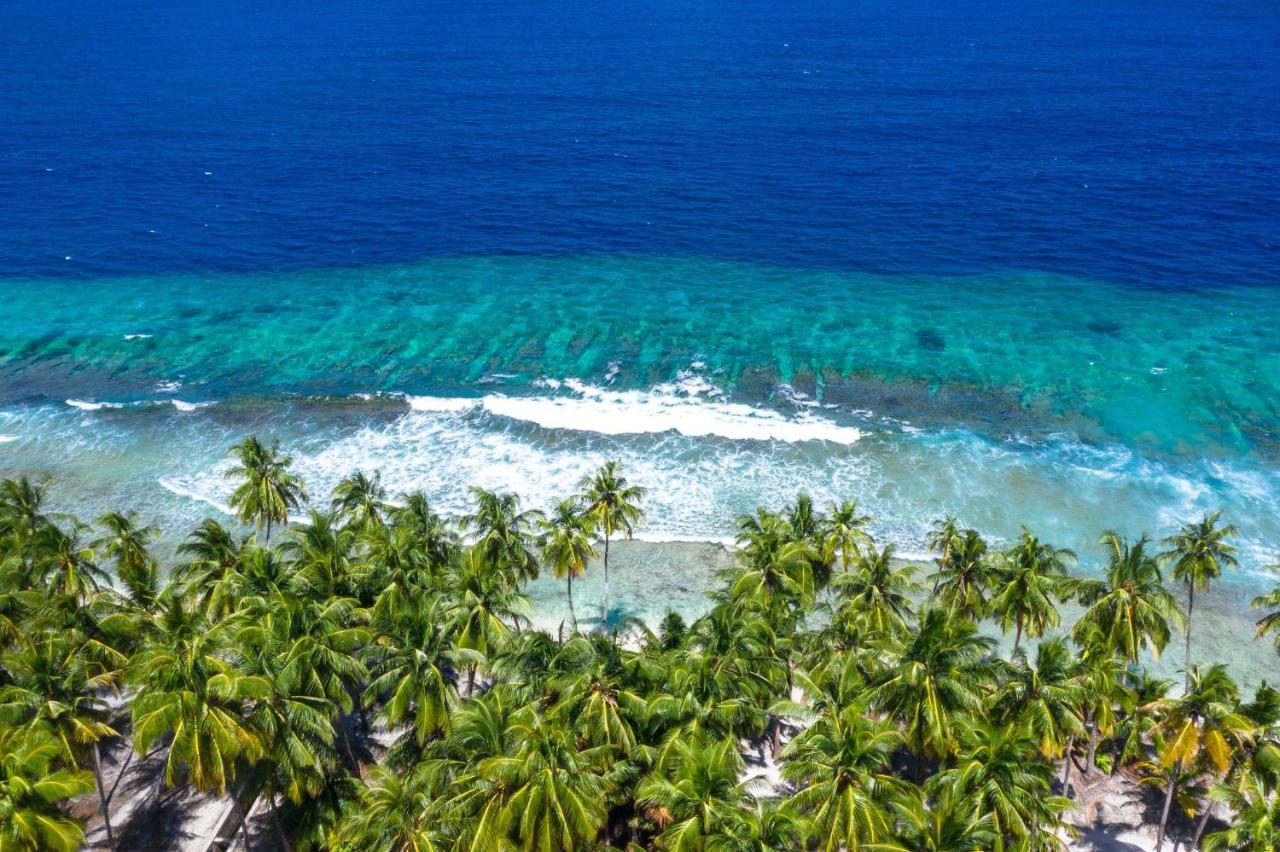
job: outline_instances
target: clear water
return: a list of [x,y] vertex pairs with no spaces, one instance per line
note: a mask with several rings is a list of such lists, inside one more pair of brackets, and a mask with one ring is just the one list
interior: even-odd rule
[[[62,504],[86,516],[121,505],[179,530],[223,505],[225,449],[249,431],[280,439],[317,495],[353,469],[381,469],[393,489],[423,488],[447,511],[461,511],[469,483],[515,490],[540,507],[560,498],[596,463],[617,457],[650,492],[647,539],[726,539],[738,512],[808,491],[821,501],[857,497],[876,517],[879,536],[918,551],[930,520],[949,512],[1001,539],[1024,523],[1093,564],[1101,528],[1166,535],[1176,523],[1218,506],[1241,527],[1246,568],[1221,593],[1223,636],[1247,641],[1246,597],[1267,584],[1280,542],[1280,281],[1275,272],[1280,185],[1280,15],[1271,3],[931,2],[686,2],[451,6],[397,1],[186,5],[18,0],[0,7],[0,431],[0,474],[49,470]],[[618,604],[637,613],[699,600],[715,551],[639,549]],[[558,590],[539,587],[539,603],[554,608]]]
[[617,458],[651,490],[649,538],[721,539],[732,535],[734,515],[760,503],[777,506],[802,489],[823,500],[856,496],[879,520],[883,536],[916,550],[931,519],[950,512],[1000,538],[1015,535],[1021,522],[1085,555],[1101,528],[1157,534],[1205,509],[1222,506],[1245,532],[1251,568],[1270,562],[1280,502],[1274,431],[1280,364],[1280,297],[1267,288],[1156,292],[1094,281],[1016,273],[958,278],[867,276],[693,258],[447,259],[406,266],[258,276],[132,278],[102,283],[111,300],[85,300],[79,281],[15,286],[13,321],[3,334],[0,378],[10,397],[3,419],[5,468],[47,467],[69,482],[97,481],[118,499],[187,521],[226,498],[222,453],[242,433],[254,430],[282,440],[317,494],[354,469],[382,469],[393,489],[424,488],[447,509],[461,510],[467,483],[517,490],[535,505],[548,505],[571,491],[580,474],[606,458]]

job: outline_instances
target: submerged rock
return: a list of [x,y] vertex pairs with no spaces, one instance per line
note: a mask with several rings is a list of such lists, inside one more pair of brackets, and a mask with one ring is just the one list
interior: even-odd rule
[[946,341],[936,330],[930,329],[919,329],[916,333],[918,345],[923,349],[930,351],[937,352],[945,350],[946,346]]

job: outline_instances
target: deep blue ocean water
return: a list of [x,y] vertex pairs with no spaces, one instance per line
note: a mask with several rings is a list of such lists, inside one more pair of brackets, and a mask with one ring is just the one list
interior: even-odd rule
[[691,255],[865,271],[964,274],[1026,269],[1173,288],[1275,283],[1280,208],[1280,6],[1267,0],[1235,2],[811,2],[434,3],[397,0],[256,4],[9,0],[0,14],[0,276],[81,277],[158,272],[255,271],[392,263],[442,255],[639,253]]
[[[317,495],[354,469],[381,468],[393,492],[422,487],[448,513],[464,509],[466,484],[516,490],[537,507],[554,503],[592,466],[614,457],[650,492],[649,539],[727,539],[737,513],[809,490],[820,502],[855,497],[875,516],[879,538],[919,551],[930,521],[948,512],[1004,541],[1024,524],[1096,566],[1101,528],[1157,535],[1218,506],[1241,528],[1244,571],[1217,592],[1223,648],[1248,641],[1247,599],[1272,580],[1280,533],[1280,7],[1272,2],[679,2],[564,4],[58,2],[10,0],[0,11],[0,472],[51,471],[60,503],[87,517],[120,505],[179,531],[226,501],[225,449],[249,431],[282,441]],[[622,605],[645,615],[701,592],[666,570]]]

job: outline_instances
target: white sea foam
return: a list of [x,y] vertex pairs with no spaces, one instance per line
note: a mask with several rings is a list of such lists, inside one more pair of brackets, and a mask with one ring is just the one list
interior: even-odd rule
[[191,412],[214,405],[215,403],[211,401],[197,403],[193,403],[175,399],[170,400],[174,408],[181,412]]
[[12,435],[0,434],[0,443],[6,443],[13,442],[18,440],[18,436]]
[[105,409],[117,409],[126,407],[126,403],[89,401],[76,399],[66,399],[65,404],[83,411],[95,411]]
[[[676,433],[690,437],[718,437],[736,440],[797,442],[816,441],[851,444],[860,439],[862,431],[804,411],[789,416],[776,410],[722,400],[723,391],[705,376],[691,371],[680,373],[674,381],[657,385],[647,391],[617,390],[591,385],[576,379],[540,379],[535,385],[563,393],[522,397],[497,394],[474,398],[404,395],[406,402],[416,412],[457,413],[479,409],[498,417],[535,424],[547,429],[615,435]],[[797,398],[798,407],[812,407],[800,394]]]
[[819,402],[803,392],[796,389],[792,386],[784,383],[777,386],[776,391],[778,396],[794,406],[811,408],[819,406]]
[[182,379],[176,380],[163,380],[157,383],[154,389],[156,393],[174,393],[181,389],[183,385]]
[[[1217,507],[1241,529],[1242,576],[1277,561],[1274,549],[1280,537],[1280,471],[1251,463],[1155,457],[1121,445],[1091,445],[1065,435],[992,441],[962,429],[907,432],[887,426],[875,415],[838,423],[825,410],[771,410],[712,396],[705,377],[694,374],[646,391],[623,391],[563,379],[539,396],[443,397],[382,395],[405,402],[402,413],[340,428],[282,420],[263,424],[295,459],[295,469],[321,504],[338,480],[354,471],[380,471],[391,494],[422,489],[442,513],[456,515],[469,511],[468,485],[518,493],[528,507],[547,508],[577,491],[580,478],[607,460],[619,460],[630,480],[648,488],[647,520],[636,532],[643,540],[732,542],[738,515],[760,505],[779,510],[803,490],[820,506],[853,498],[876,520],[872,528],[880,544],[895,543],[902,558],[926,559],[927,530],[937,518],[951,513],[999,543],[1014,539],[1024,522],[1042,539],[1077,551],[1084,570],[1096,570],[1103,557],[1096,535],[1109,526],[1130,537],[1146,532],[1157,538]],[[237,436],[214,418],[185,417],[183,430],[173,430],[161,418],[103,418],[88,430],[77,410],[44,408],[0,418],[0,432],[24,436],[4,453],[35,459],[46,468],[80,471],[95,453],[112,460],[153,422],[164,427],[148,437],[159,464],[147,477],[175,495],[156,498],[186,520],[210,506],[223,513],[232,488],[219,457]],[[67,402],[81,412],[118,404],[78,400]],[[181,408],[182,400],[165,399],[143,405]],[[49,429],[33,428],[35,415],[51,418]]]
[[[200,502],[213,508],[221,513],[234,516],[234,512],[226,502],[226,496],[215,492],[207,481],[208,477],[196,478],[184,478],[162,477],[157,480],[160,486],[173,494]],[[225,489],[228,495],[230,489]]]
[[124,334],[123,339],[127,341],[152,338],[153,334],[139,333],[132,333],[130,334]]
[[805,413],[789,416],[773,410],[716,399],[722,392],[704,377],[693,375],[643,391],[617,391],[594,386],[572,379],[543,381],[546,387],[567,389],[572,395],[516,397],[493,393],[478,399],[449,397],[405,396],[408,403],[415,411],[456,413],[479,408],[494,416],[535,424],[548,429],[615,435],[676,433],[691,437],[715,436],[737,440],[797,442],[822,441],[852,445],[862,436],[860,430]]
[[[659,436],[617,436],[580,430],[546,441],[517,421],[511,425],[490,417],[459,417],[451,411],[414,411],[389,423],[371,424],[306,452],[294,452],[296,467],[314,494],[325,494],[341,478],[356,470],[380,470],[391,494],[423,489],[440,511],[456,515],[469,511],[468,485],[518,493],[529,507],[547,508],[576,491],[581,477],[610,459],[620,460],[631,480],[650,488],[647,506],[650,520],[637,532],[641,538],[658,541],[732,541],[735,515],[749,508],[748,501],[780,506],[804,486],[826,499],[836,490],[835,481],[852,482],[866,480],[861,458],[842,454],[818,472],[802,461],[810,451],[805,444],[713,443],[672,433]],[[225,484],[211,478],[198,487],[206,498],[217,499]]]
[[729,547],[735,545],[736,541],[735,537],[726,535],[722,536],[710,535],[693,535],[668,532],[640,530],[634,533],[632,537],[637,540],[652,543],[693,543],[712,544]]
[[405,395],[405,400],[414,411],[429,412],[456,413],[475,408],[483,404],[481,399]]

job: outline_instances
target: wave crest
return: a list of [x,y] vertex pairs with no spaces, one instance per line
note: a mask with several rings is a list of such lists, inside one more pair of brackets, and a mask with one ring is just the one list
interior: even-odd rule
[[480,409],[491,415],[534,424],[549,429],[613,435],[677,433],[689,437],[719,437],[732,440],[793,442],[824,441],[846,445],[855,443],[863,436],[860,430],[805,411],[789,416],[777,410],[721,400],[722,391],[702,376],[686,376],[675,382],[660,384],[647,391],[607,389],[572,379],[542,381],[542,385],[557,391],[556,395],[530,396],[487,395],[480,398],[406,396],[407,403],[417,412],[458,413]]

